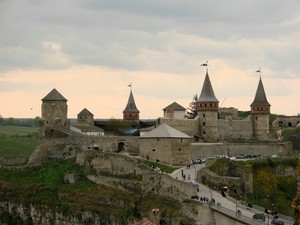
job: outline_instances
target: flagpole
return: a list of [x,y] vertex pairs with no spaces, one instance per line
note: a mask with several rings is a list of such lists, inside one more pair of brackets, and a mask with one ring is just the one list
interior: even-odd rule
[[200,65],[201,66],[205,66],[206,67],[206,71],[208,74],[208,61],[205,61],[207,62]]
[[262,75],[261,68],[260,66],[258,70],[256,70],[256,73],[259,73],[260,77],[261,80],[261,73]]
[[127,86],[131,88],[129,89],[132,90],[132,82],[129,82],[131,83]]

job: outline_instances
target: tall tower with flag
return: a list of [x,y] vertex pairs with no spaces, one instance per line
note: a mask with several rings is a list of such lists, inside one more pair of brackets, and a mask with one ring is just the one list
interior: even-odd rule
[[200,65],[206,67],[206,74],[201,93],[196,103],[196,108],[199,118],[199,132],[200,134],[205,140],[210,141],[216,141],[218,137],[218,118],[219,102],[214,93],[210,80],[208,73],[208,65],[207,63]]
[[269,125],[270,109],[271,105],[270,104],[267,100],[264,88],[261,77],[261,71],[260,69],[255,72],[260,73],[259,83],[257,88],[255,97],[251,105],[250,104],[253,123],[253,136],[258,139],[261,140],[268,140],[269,138]]
[[132,85],[130,82],[130,85],[128,85],[130,88],[130,92],[128,100],[126,107],[123,111],[123,119],[126,120],[131,120],[129,121],[135,120],[139,120],[139,115],[140,111],[137,109],[133,95],[132,90]]

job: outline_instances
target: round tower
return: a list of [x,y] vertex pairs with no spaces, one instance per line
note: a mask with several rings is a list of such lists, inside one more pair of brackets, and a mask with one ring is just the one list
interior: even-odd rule
[[250,106],[251,107],[251,111],[253,123],[253,136],[259,140],[267,140],[270,138],[269,135],[269,124],[270,110],[270,106],[271,106],[267,100],[262,81],[260,77],[256,93],[254,100]]
[[199,125],[199,132],[201,136],[203,136],[204,140],[212,142],[212,141],[216,141],[218,137],[218,123],[217,125],[218,116],[219,102],[215,96],[210,80],[208,73],[208,69],[207,68],[205,78],[200,96],[198,99],[196,103],[196,108],[198,115],[200,124]]

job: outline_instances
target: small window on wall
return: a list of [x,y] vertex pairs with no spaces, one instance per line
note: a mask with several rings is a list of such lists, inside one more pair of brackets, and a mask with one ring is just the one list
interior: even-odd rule
[[156,162],[159,162],[159,159],[156,159]]
[[153,152],[155,152],[155,149],[152,149]]
[[203,134],[206,134],[205,130],[204,132],[203,130]]
[[203,122],[203,126],[207,125],[205,124],[207,123]]
[[182,162],[182,160],[180,160],[180,165]]
[[179,151],[181,151],[181,148],[179,148]]
[[205,114],[203,114],[203,117],[205,117]]

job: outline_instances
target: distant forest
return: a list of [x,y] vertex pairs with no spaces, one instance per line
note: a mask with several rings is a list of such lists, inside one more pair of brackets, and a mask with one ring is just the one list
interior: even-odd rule
[[38,127],[39,125],[39,119],[38,117],[34,118],[16,118],[8,117],[10,118],[5,118],[0,115],[0,125],[3,126],[9,125],[12,126],[17,126],[34,127]]

